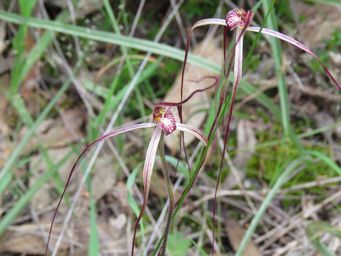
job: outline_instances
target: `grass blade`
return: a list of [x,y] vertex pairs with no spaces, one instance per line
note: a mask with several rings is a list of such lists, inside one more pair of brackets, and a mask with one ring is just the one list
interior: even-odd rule
[[[285,135],[291,137],[291,131],[290,118],[289,101],[284,74],[283,76],[282,71],[282,54],[281,47],[279,41],[273,38],[270,38],[270,43],[272,50],[273,55],[275,62],[275,67],[278,80],[278,87],[280,99],[281,113],[282,124]],[[276,30],[278,29],[277,21],[275,13],[272,7],[272,0],[262,0],[264,13],[270,12],[269,16],[266,22],[267,26],[271,29]]]
[[[86,38],[92,40],[120,45],[144,51],[149,51],[153,53],[172,58],[181,61],[183,61],[184,51],[170,46],[142,39],[132,38],[103,31],[95,30],[73,25],[66,24],[59,21],[51,21],[34,18],[26,18],[16,14],[0,10],[0,19],[17,24],[21,24],[24,23],[30,26],[38,28],[72,35]],[[204,68],[215,73],[220,73],[221,67],[205,59],[189,53],[188,62],[196,66]],[[280,112],[275,104],[266,96],[262,92],[257,96],[257,100],[277,116],[281,113]],[[244,81],[241,81],[241,89],[247,93],[258,91],[257,89]]]
[[[69,87],[70,85],[70,81],[66,81],[64,84],[54,97],[49,103],[46,107],[41,113],[25,135],[20,142],[9,158],[6,162],[0,174],[0,180],[7,176],[10,172],[13,166],[16,162],[22,151],[36,131],[38,127],[46,118],[57,102]],[[1,186],[0,189],[0,194],[2,193],[5,188]]]
[[89,201],[90,199],[90,238],[88,246],[88,255],[91,256],[95,256],[99,255],[99,239],[98,235],[96,218],[97,216],[96,207],[96,203],[94,199],[92,186],[91,182],[91,178],[88,178],[88,189],[90,196]]
[[246,232],[236,253],[236,256],[240,256],[244,254],[243,253],[248,243],[258,224],[263,215],[273,199],[278,191],[281,187],[288,179],[296,169],[299,165],[300,165],[305,161],[309,159],[311,159],[306,156],[305,156],[298,158],[290,163],[285,169],[284,172],[280,175],[275,184],[266,197],[260,207],[257,213],[252,220],[250,225]]
[[56,164],[55,165],[50,171],[46,172],[31,186],[29,190],[24,193],[23,195],[9,211],[5,216],[1,218],[0,223],[0,236],[4,233],[8,226],[14,221],[17,216],[22,210],[30,201],[31,199],[48,180],[53,177],[72,154],[67,154],[63,159]]
[[[17,24],[25,24],[32,27],[38,28],[85,38],[102,42],[110,43],[119,45],[144,51],[149,51],[155,54],[161,55],[182,61],[184,55],[183,51],[171,46],[142,39],[133,38],[108,32],[96,30],[74,25],[67,24],[59,21],[52,21],[35,18],[28,18],[12,13],[0,10],[0,19],[9,22]],[[214,72],[221,70],[219,66],[200,57],[190,54],[189,58],[189,62],[197,66],[203,67]]]

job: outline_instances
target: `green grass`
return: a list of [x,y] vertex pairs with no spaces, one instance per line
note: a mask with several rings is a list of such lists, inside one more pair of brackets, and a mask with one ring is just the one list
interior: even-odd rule
[[[286,136],[292,136],[292,129],[290,123],[290,113],[288,95],[284,74],[282,72],[282,52],[279,40],[274,38],[270,38],[270,43],[272,51],[272,55],[275,61],[276,73],[278,80],[278,87],[280,100],[281,112],[281,116],[283,129]],[[270,14],[266,22],[267,27],[274,30],[278,30],[278,23],[275,11],[273,7],[273,2],[275,1],[269,0],[262,0],[264,13],[270,13]]]
[[316,3],[325,4],[337,6],[341,6],[341,4],[339,0],[307,0],[314,3]]
[[328,233],[339,239],[341,239],[341,229],[337,227],[333,226],[328,223],[322,222],[313,222],[308,225],[306,229],[306,233],[310,240],[314,246],[319,252],[322,255],[332,256],[335,255],[320,239],[319,237],[324,233]]

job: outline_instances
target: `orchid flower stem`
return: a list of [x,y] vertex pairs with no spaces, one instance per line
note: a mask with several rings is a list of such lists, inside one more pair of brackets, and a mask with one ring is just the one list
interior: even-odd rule
[[162,135],[161,138],[159,145],[159,151],[162,164],[162,169],[166,185],[169,201],[169,205],[167,222],[165,228],[162,245],[158,256],[162,256],[166,255],[167,242],[168,236],[172,221],[172,217],[174,209],[175,202],[174,198],[172,185],[170,175],[168,170],[167,163],[165,158],[165,154],[164,147],[165,149],[164,140],[164,135]]
[[224,137],[224,144],[220,166],[217,179],[214,197],[213,204],[213,212],[212,243],[212,255],[214,251],[215,231],[216,222],[215,218],[217,206],[216,200],[220,182],[221,180],[223,165],[225,152],[227,148],[227,143],[230,132],[230,126],[232,118],[234,103],[238,86],[240,82],[242,75],[243,51],[243,32],[242,28],[237,28],[236,35],[235,57],[234,62],[234,81],[232,90],[232,94],[227,119],[227,125]]
[[[212,130],[211,135],[208,140],[206,147],[202,149],[202,151],[198,154],[199,156],[197,160],[194,165],[193,172],[191,176],[188,184],[185,188],[180,197],[176,202],[174,206],[174,210],[172,216],[173,220],[175,218],[192,188],[196,181],[200,171],[201,171],[206,161],[209,149],[213,142],[214,141],[217,128],[217,126],[214,126],[216,127]],[[218,124],[222,124],[221,123],[228,110],[228,103],[226,104],[223,105],[221,111],[219,112],[219,116],[217,119]],[[154,251],[152,255],[155,256],[157,251],[161,247],[162,239],[160,239],[155,247]]]

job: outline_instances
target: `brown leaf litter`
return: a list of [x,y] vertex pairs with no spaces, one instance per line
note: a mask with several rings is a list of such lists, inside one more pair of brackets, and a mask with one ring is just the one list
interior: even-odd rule
[[[79,108],[74,109],[65,111],[62,111],[60,116],[56,118],[47,119],[41,123],[36,131],[36,136],[32,137],[30,141],[25,148],[24,152],[28,153],[38,149],[40,144],[46,148],[57,148],[67,146],[78,141],[82,137],[83,133],[81,128],[85,118],[83,110]],[[29,128],[25,127],[20,132],[22,138]]]
[[[102,8],[103,6],[103,0],[81,0],[76,2],[78,3],[73,7],[75,15],[75,18],[82,18],[87,15]],[[68,2],[72,2],[73,1],[65,0],[47,0],[48,3],[52,4],[61,8],[68,8],[69,6]]]
[[[240,245],[242,238],[244,237],[245,231],[244,229],[240,227],[239,223],[237,221],[230,217],[228,217],[226,222],[225,223],[225,229],[228,236],[230,242],[235,252],[236,251],[237,251]],[[243,255],[246,256],[260,256],[262,255],[259,249],[254,243],[251,239],[246,246]]]
[[299,32],[302,37],[303,41],[311,48],[315,48],[319,46],[325,40],[329,40],[333,32],[340,29],[341,25],[340,13],[340,9],[334,6],[329,5],[325,4],[319,4],[309,5],[304,3],[300,1],[294,1],[295,7],[293,10],[298,14],[310,18],[304,20],[299,26]]
[[[208,91],[196,94],[190,101],[183,105],[183,113],[184,123],[191,125],[200,129],[206,117],[206,111],[209,107],[210,97],[216,90],[212,89]],[[184,82],[184,98],[190,95],[190,93],[198,89],[204,88],[212,84],[212,80],[208,79],[199,83],[191,81],[196,81],[204,77],[213,74],[206,70],[206,69],[187,64],[186,67]],[[220,41],[216,38],[208,38],[198,45],[193,51],[193,53],[218,64],[218,65],[222,65],[223,61],[222,50],[218,45]],[[171,88],[168,92],[163,101],[177,102],[180,101],[181,79],[181,72],[180,72]],[[166,137],[165,142],[167,146],[173,153],[179,151],[179,132],[176,136]],[[185,134],[185,145],[189,145],[194,140],[193,136]],[[176,110],[173,115],[176,115],[177,120],[179,120]]]

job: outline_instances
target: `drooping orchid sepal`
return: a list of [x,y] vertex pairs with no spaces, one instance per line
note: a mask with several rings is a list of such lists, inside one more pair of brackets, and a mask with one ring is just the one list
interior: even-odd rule
[[225,19],[226,25],[229,30],[233,30],[236,28],[246,27],[249,26],[253,17],[253,15],[252,11],[246,11],[243,9],[234,9],[230,11],[229,11]]
[[160,106],[156,105],[158,106],[154,106],[153,113],[153,120],[159,128],[161,128],[166,136],[172,133],[176,130],[176,121],[174,116],[171,110],[172,107],[166,106]]

